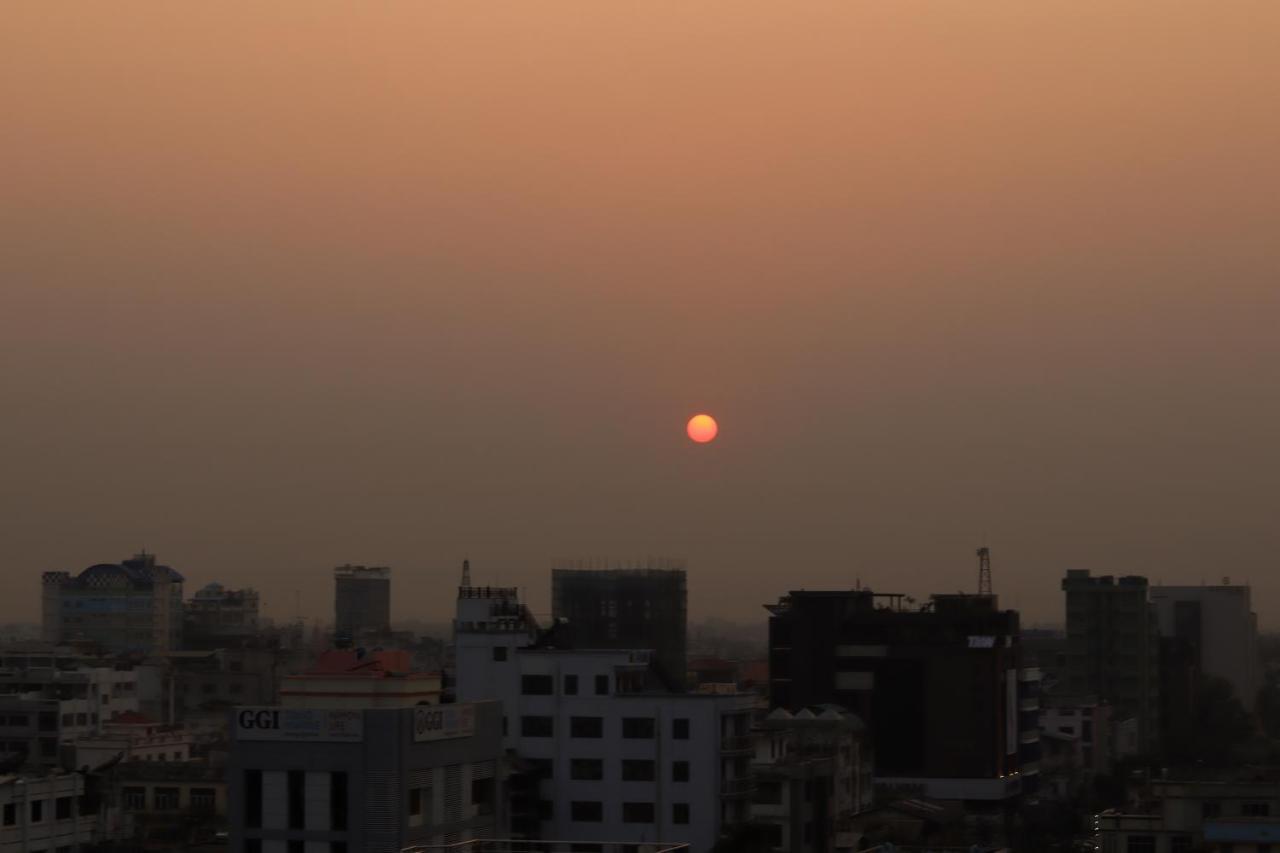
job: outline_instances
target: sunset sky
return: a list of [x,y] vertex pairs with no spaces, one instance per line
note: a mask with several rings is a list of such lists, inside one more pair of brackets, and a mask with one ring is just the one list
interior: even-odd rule
[[[1252,582],[1263,628],[1280,628],[1280,450],[1280,2],[1025,2],[415,2],[7,3],[0,28],[0,522],[4,571],[0,620],[38,621],[39,572],[120,560],[144,546],[187,576],[190,591],[210,581],[259,587],[269,614],[332,615],[332,566],[346,561],[393,566],[396,618],[446,619],[463,556],[478,582],[526,586],[535,611],[548,610],[550,561],[558,557],[671,555],[688,560],[691,616],[763,621],[761,605],[789,589],[869,587],[917,595],[975,589],[977,545],[992,547],[995,591],[1030,624],[1061,623],[1064,570],[1143,574],[1162,583]],[[684,435],[687,418],[705,410],[720,421],[719,439],[699,447]]]

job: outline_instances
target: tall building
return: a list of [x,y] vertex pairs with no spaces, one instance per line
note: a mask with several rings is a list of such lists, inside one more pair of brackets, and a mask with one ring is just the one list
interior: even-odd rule
[[231,710],[231,751],[228,769],[231,850],[303,850],[394,853],[414,845],[440,845],[480,837],[503,838],[508,836],[501,708],[496,702],[389,709],[294,709],[274,707],[242,707]]
[[526,837],[557,839],[583,845],[610,842],[689,842],[694,850],[709,850],[725,830],[747,822],[753,788],[749,721],[754,697],[744,694],[699,694],[669,690],[655,672],[650,650],[567,649],[554,628],[541,635],[513,589],[460,586],[455,626],[456,694],[459,701],[502,700],[506,746],[527,769],[532,788],[518,814],[513,804],[513,832]]
[[770,607],[769,629],[771,706],[797,712],[814,705],[836,704],[851,710],[871,726],[877,787],[940,799],[997,801],[1011,798],[1023,792],[1023,767],[1033,771],[1039,750],[1037,728],[1019,725],[1019,619],[1015,611],[999,611],[994,596],[938,595],[921,608],[906,608],[903,595],[853,591],[793,591]]
[[335,636],[352,640],[366,634],[387,634],[390,630],[391,569],[386,567],[369,567],[348,564],[334,569],[335,587]]
[[1155,608],[1161,637],[1174,640],[1192,656],[1192,662],[1201,674],[1221,678],[1231,683],[1237,697],[1247,710],[1254,708],[1260,687],[1260,663],[1257,644],[1257,615],[1252,611],[1250,586],[1223,584],[1223,585],[1177,586],[1153,585],[1150,589],[1150,599]]
[[1112,717],[1117,723],[1129,718],[1137,722],[1139,747],[1149,751],[1157,746],[1160,730],[1160,640],[1155,609],[1150,601],[1148,579],[1138,576],[1092,576],[1088,570],[1069,570],[1061,583],[1065,593],[1067,638],[1060,694],[1068,696],[1092,696],[1113,706]]
[[44,572],[42,578],[43,639],[55,643],[86,642],[93,643],[112,653],[164,653],[181,647],[183,577],[170,567],[157,564],[154,555],[143,552],[118,564],[95,564],[74,577],[66,571]]
[[595,570],[556,569],[552,573],[552,617],[566,621],[573,646],[584,649],[652,649],[657,665],[673,689],[681,688],[685,679],[687,647],[687,599],[686,574],[683,569],[645,568],[641,569]]
[[250,588],[236,590],[228,589],[217,583],[209,583],[184,604],[184,640],[187,648],[214,648],[232,642],[241,641],[254,637],[259,630],[259,593]]

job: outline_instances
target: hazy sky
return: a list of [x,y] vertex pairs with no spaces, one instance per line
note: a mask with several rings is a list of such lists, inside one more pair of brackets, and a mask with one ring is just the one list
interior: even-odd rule
[[[6,3],[0,33],[0,532],[5,576],[0,619],[38,619],[38,572],[119,560],[145,545],[199,586],[211,580],[261,588],[269,613],[332,613],[331,566],[346,561],[393,566],[396,617],[446,618],[464,554],[480,582],[527,586],[535,610],[547,609],[550,560],[566,555],[677,555],[689,561],[691,615],[763,620],[762,604],[788,589],[868,586],[916,595],[975,588],[974,547],[992,546],[996,591],[1031,624],[1061,621],[1063,570],[1142,574],[1163,582],[1252,581],[1263,626],[1279,627],[1280,215],[1280,2],[1080,2],[432,2],[52,3]],[[696,447],[683,436],[684,420],[701,409],[720,418],[718,442]]]

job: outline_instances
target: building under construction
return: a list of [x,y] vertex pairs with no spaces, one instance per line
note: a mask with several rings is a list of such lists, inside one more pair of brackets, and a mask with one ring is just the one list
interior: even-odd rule
[[573,646],[579,649],[648,649],[654,652],[656,665],[673,690],[684,686],[687,648],[687,597],[686,572],[679,564],[669,561],[650,561],[627,568],[581,568],[557,567],[552,570],[552,603],[554,620],[563,620]]

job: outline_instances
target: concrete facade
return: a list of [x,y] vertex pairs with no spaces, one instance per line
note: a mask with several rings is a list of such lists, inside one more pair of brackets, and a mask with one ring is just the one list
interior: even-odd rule
[[1161,637],[1183,639],[1194,652],[1200,673],[1221,678],[1231,683],[1237,697],[1248,711],[1254,709],[1261,684],[1261,667],[1257,643],[1257,615],[1251,608],[1251,590],[1249,586],[1224,584],[1195,586],[1151,586],[1150,597],[1156,612]]
[[74,577],[66,571],[45,572],[42,576],[43,639],[50,643],[83,642],[94,643],[110,653],[160,653],[181,648],[183,609],[183,577],[170,567],[157,564],[154,555],[143,552],[118,564],[96,564]]
[[498,703],[483,703],[412,708],[320,711],[315,709],[239,708],[230,713],[232,748],[228,770],[231,849],[283,853],[300,843],[305,850],[393,853],[413,844],[450,843],[474,837],[505,837],[508,824],[505,790],[506,767],[502,744],[502,713]]

